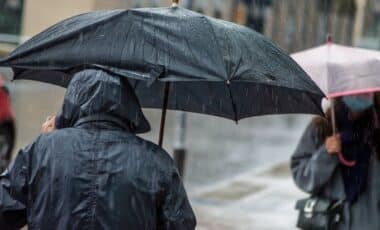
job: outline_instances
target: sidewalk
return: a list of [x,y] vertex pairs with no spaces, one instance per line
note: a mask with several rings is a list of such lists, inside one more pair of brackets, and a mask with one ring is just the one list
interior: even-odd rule
[[211,187],[199,189],[196,191],[190,191],[192,203],[197,214],[199,230],[236,230],[287,230],[296,229],[295,225],[297,217],[297,213],[294,207],[296,200],[307,196],[298,189],[294,184],[290,174],[288,161],[274,166],[260,169],[240,175],[233,179]]

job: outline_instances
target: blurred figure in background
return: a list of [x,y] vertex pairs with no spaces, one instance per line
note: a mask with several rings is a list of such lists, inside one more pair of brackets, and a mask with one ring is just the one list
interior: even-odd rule
[[[294,154],[291,159],[291,168],[296,185],[304,191],[315,196],[343,202],[341,216],[337,229],[353,230],[366,229],[380,229],[380,177],[379,144],[377,106],[379,102],[378,97],[371,94],[352,96],[346,96],[335,100],[335,107],[336,119],[338,134],[332,135],[331,108],[326,113],[326,118],[318,117],[313,120],[304,133]],[[343,155],[349,163],[343,161],[339,154]]]
[[55,117],[49,117],[42,127],[42,134],[30,145],[19,153],[13,165],[0,178],[0,230],[16,229],[28,224],[28,228],[45,230],[102,229],[116,230],[121,229],[152,230],[156,229],[191,230],[195,228],[196,220],[177,170],[168,154],[156,145],[137,137],[135,133],[143,133],[150,130],[150,126],[141,109],[138,101],[126,79],[114,76],[99,70],[85,70],[76,74],[68,87],[60,114]]

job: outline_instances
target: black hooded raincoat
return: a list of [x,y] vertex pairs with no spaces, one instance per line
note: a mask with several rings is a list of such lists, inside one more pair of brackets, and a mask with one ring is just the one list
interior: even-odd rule
[[40,135],[34,142],[19,153],[12,166],[3,173],[0,179],[0,230],[16,229],[26,224],[30,230],[39,229],[43,230],[60,229],[108,229],[112,230],[123,229],[149,230],[162,229],[195,229],[196,220],[178,173],[169,155],[162,149],[154,144],[139,138],[134,134],[149,131],[150,127],[143,114],[136,98],[125,79],[112,76],[103,71],[93,70],[85,70],[76,74],[68,87],[61,112],[56,121],[59,129],[50,133]]

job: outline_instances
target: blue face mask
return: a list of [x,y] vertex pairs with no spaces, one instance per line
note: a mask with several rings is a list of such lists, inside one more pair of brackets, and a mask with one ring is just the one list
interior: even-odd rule
[[344,96],[342,99],[344,103],[351,111],[356,112],[361,112],[366,110],[373,106],[373,97],[367,96],[367,95],[365,96]]

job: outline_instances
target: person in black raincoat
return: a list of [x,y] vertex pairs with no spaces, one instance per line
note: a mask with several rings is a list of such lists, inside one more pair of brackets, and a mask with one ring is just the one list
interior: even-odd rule
[[0,229],[17,229],[27,224],[29,229],[108,229],[112,230],[123,229],[149,230],[160,229],[195,229],[196,220],[177,170],[168,154],[155,144],[139,138],[135,134],[149,131],[150,127],[142,112],[136,97],[128,84],[126,79],[114,76],[99,70],[85,70],[76,74],[68,87],[60,114],[56,118],[57,130],[42,134],[29,146],[20,151],[14,163],[0,177]]

